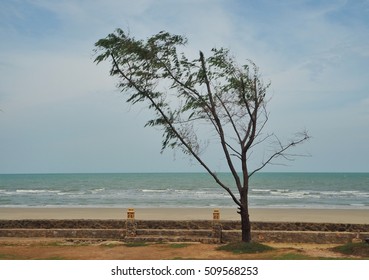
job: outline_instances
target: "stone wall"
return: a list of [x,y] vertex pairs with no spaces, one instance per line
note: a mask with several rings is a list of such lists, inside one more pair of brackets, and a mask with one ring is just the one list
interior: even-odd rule
[[[56,229],[54,228],[65,229],[71,228],[80,229],[124,229],[126,226],[126,220],[89,220],[77,219],[75,220],[0,220],[0,229],[12,228],[13,229]],[[333,232],[369,232],[369,224],[344,224],[322,223],[274,222],[252,222],[252,230],[277,231],[310,231]],[[209,220],[191,220],[185,221],[163,220],[134,220],[137,224],[137,228],[164,229],[211,229],[213,221]],[[220,221],[223,230],[240,230],[240,221]]]
[[125,227],[125,220],[90,220],[86,219],[64,220],[41,220],[33,219],[31,220],[0,220],[0,229],[10,228],[17,229],[15,228],[24,229],[56,229],[54,228],[65,229],[70,228],[81,229],[85,228],[92,229],[117,229]]
[[7,237],[30,238],[74,238],[81,239],[85,238],[98,239],[105,239],[120,240],[125,238],[126,234],[126,230],[122,229],[121,230],[117,229],[0,229],[0,237]]
[[[342,244],[350,242],[357,236],[357,233],[347,232],[323,232],[301,231],[268,231],[256,230],[252,232],[252,240],[257,242],[280,243],[302,243],[325,244]],[[241,240],[241,231],[237,230],[232,230],[228,231],[222,231],[222,242],[232,242]],[[363,238],[369,237],[369,232],[360,233],[360,237]]]
[[[0,237],[34,237],[57,238],[88,238],[118,240],[124,240],[132,235],[127,232],[127,221],[123,220],[0,220]],[[369,225],[361,224],[340,224],[318,223],[282,223],[252,222],[252,239],[259,242],[292,243],[345,243],[350,241],[360,233],[359,237],[363,239],[369,237]],[[134,225],[138,232],[143,231],[149,232],[152,231],[173,229],[173,233],[169,235],[188,236],[190,231],[193,236],[201,234],[199,232],[209,231],[210,236],[220,239],[224,242],[229,242],[241,240],[240,221],[220,221],[219,227],[219,231],[214,232],[213,221],[206,220],[202,221],[177,221],[133,220]]]

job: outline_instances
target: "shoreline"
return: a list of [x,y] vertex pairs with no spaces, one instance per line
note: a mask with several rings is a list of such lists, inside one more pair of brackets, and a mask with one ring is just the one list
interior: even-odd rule
[[[323,223],[369,224],[369,209],[322,209],[288,208],[249,208],[251,222],[300,222]],[[34,219],[47,220],[80,219],[113,220],[126,219],[127,213],[127,208],[63,208],[40,208],[24,208],[0,207],[0,220],[21,220]],[[138,220],[211,220],[214,208],[135,208],[135,218]],[[240,220],[240,217],[235,208],[220,208],[220,220]]]

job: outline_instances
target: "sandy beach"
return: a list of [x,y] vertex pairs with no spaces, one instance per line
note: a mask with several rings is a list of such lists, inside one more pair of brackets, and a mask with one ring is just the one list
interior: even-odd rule
[[[252,208],[250,211],[250,217],[251,221],[277,222],[299,222],[340,223],[369,224],[369,209],[286,209]],[[0,219],[7,220],[32,219],[125,219],[127,208],[0,208]],[[135,215],[136,219],[145,220],[207,220],[212,219],[213,208],[135,208]],[[233,208],[224,208],[220,210],[222,220],[239,220],[239,216]]]

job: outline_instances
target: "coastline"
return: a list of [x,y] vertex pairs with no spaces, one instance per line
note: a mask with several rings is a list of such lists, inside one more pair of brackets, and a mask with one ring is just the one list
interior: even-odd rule
[[[299,222],[322,223],[338,223],[365,224],[369,224],[369,209],[319,209],[285,208],[250,208],[250,218],[252,222]],[[0,209],[0,220],[14,220],[37,219],[45,220],[54,219],[95,219],[99,220],[120,219],[126,219],[126,215],[127,208],[43,208],[17,208],[5,207]],[[138,220],[211,220],[212,216],[213,208],[135,208],[135,218]],[[235,208],[220,208],[221,220],[241,220]]]

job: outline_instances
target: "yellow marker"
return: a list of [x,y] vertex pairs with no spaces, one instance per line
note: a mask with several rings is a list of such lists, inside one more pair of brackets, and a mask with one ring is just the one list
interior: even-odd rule
[[213,220],[219,220],[220,218],[220,213],[219,209],[214,209],[213,214]]
[[127,219],[133,220],[134,218],[135,220],[135,212],[134,208],[128,208],[127,215]]

